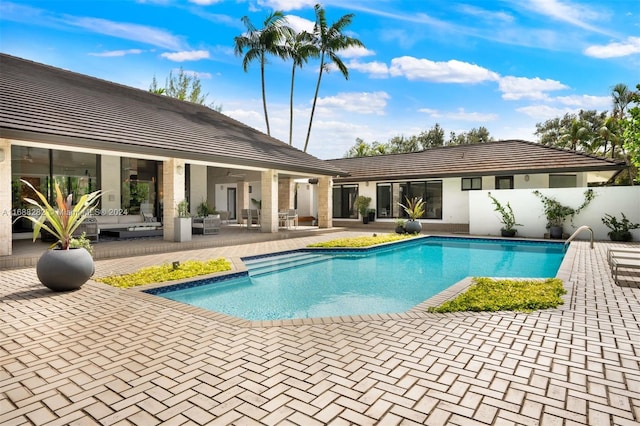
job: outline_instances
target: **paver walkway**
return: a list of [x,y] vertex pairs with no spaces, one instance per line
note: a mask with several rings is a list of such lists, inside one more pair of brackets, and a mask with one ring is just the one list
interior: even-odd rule
[[[636,425],[640,424],[640,289],[615,286],[608,271],[605,252],[610,243],[597,243],[593,251],[586,242],[573,242],[560,272],[568,291],[562,308],[528,313],[417,314],[412,317],[281,327],[240,327],[218,321],[175,303],[156,303],[153,297],[140,297],[135,290],[119,290],[91,281],[79,291],[57,295],[39,285],[33,268],[0,271],[0,424],[92,425],[215,424],[359,424],[415,424]],[[98,275],[135,269],[147,263],[192,257],[239,256],[293,248],[338,235],[305,238],[95,262]]]

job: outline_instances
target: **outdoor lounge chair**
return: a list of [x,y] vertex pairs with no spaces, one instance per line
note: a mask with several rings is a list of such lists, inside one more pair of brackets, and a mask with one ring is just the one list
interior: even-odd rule
[[611,268],[611,272],[615,283],[619,284],[618,276],[620,272],[620,269],[627,269],[640,270],[640,249],[618,249],[612,248],[607,251],[607,260]]

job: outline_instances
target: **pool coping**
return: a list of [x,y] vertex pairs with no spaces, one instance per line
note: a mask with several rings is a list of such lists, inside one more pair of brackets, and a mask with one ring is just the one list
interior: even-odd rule
[[[220,282],[249,274],[243,260],[272,257],[289,253],[318,251],[343,253],[351,251],[362,253],[377,250],[386,246],[410,243],[427,238],[447,239],[452,240],[469,239],[493,241],[514,241],[530,243],[564,243],[564,240],[552,241],[544,239],[526,239],[494,237],[423,235],[415,238],[390,242],[373,246],[350,248],[325,248],[307,247],[259,255],[238,257],[230,259],[233,270],[173,281],[169,283],[157,283],[126,289],[136,296],[155,303],[238,327],[253,328],[332,324],[336,323],[424,318],[430,316],[437,317],[445,314],[427,312],[428,308],[438,306],[462,293],[472,284],[473,276],[466,277],[404,312],[381,314],[364,314],[324,317],[266,320],[249,320],[198,307],[159,296],[162,293],[171,291],[172,287],[189,288],[186,284],[193,283],[192,287],[203,285],[199,283],[213,278]],[[555,278],[560,278],[567,293],[565,296],[569,301],[573,290],[570,280],[570,275],[578,249],[569,245]],[[494,279],[544,280],[545,278],[486,277]],[[461,315],[479,314],[478,312],[457,312],[448,314]],[[154,289],[166,289],[161,292],[153,292]]]

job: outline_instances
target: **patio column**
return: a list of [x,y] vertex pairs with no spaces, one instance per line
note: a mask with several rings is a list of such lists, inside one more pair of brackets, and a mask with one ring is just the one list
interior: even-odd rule
[[12,203],[11,199],[12,195],[11,186],[11,144],[8,139],[0,138],[0,229],[0,256],[8,255],[12,255]]
[[261,231],[273,233],[278,232],[278,187],[278,173],[274,170],[268,170],[261,173],[261,191],[262,195],[261,216]]
[[294,208],[295,184],[294,179],[290,178],[283,178],[279,179],[278,184],[278,210],[286,210]]
[[249,184],[245,181],[238,181],[237,184],[237,198],[238,196],[237,204],[237,208],[236,215],[238,223],[242,223],[241,209],[250,209]]
[[318,228],[332,228],[332,208],[333,204],[332,195],[332,177],[328,176],[323,176],[318,178]]
[[175,234],[174,223],[174,218],[177,217],[177,204],[181,201],[185,199],[185,160],[172,158],[164,161],[163,166],[163,239],[169,241],[174,241]]

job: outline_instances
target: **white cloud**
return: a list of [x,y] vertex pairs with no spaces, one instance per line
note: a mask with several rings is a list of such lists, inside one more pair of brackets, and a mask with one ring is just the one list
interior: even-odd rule
[[161,54],[160,56],[175,62],[180,62],[197,60],[209,58],[209,52],[205,50],[199,50],[195,51],[190,51],[170,52],[166,52]]
[[352,47],[338,51],[340,57],[347,58],[358,58],[367,56],[371,56],[375,55],[375,52],[364,47]]
[[363,114],[369,114],[384,115],[384,111],[387,101],[391,97],[385,92],[352,92],[350,93],[340,93],[335,96],[326,97],[317,99],[317,106],[327,109],[336,109]]
[[120,50],[108,51],[96,53],[89,53],[90,56],[105,57],[119,57],[134,54],[140,54],[144,51],[140,49],[130,49],[126,50]]
[[417,111],[428,114],[431,117],[440,119],[444,118],[464,121],[479,122],[483,122],[494,121],[498,119],[498,115],[491,113],[467,112],[463,108],[459,108],[456,112],[441,112],[437,110],[426,108],[422,108]]
[[297,10],[305,8],[312,8],[317,2],[317,0],[258,0],[257,3],[260,6],[268,9],[279,10],[284,11]]
[[570,96],[557,97],[553,99],[564,105],[575,107],[578,107],[582,109],[594,109],[610,107],[612,101],[610,96],[602,96],[580,95],[574,95]]
[[294,31],[299,32],[305,31],[309,33],[313,32],[314,25],[314,21],[309,20],[295,15],[285,15],[286,20],[289,27],[291,27]]
[[63,20],[68,24],[73,26],[82,28],[91,32],[102,34],[119,38],[141,42],[147,44],[174,50],[179,50],[183,47],[183,43],[179,38],[164,30],[147,26],[135,24],[111,21],[99,18],[83,17],[77,17],[66,15]]
[[193,4],[201,5],[205,6],[213,4],[219,3],[223,0],[189,0],[190,3],[195,3]]
[[578,111],[573,109],[567,108],[559,108],[553,107],[546,105],[532,105],[525,107],[518,108],[515,110],[537,120],[545,120],[557,117],[561,117],[568,113],[573,113]]
[[376,61],[373,62],[361,63],[356,60],[352,60],[347,65],[350,70],[356,70],[363,73],[368,74],[373,78],[387,78],[389,75],[389,68],[385,63]]
[[625,42],[613,42],[606,45],[595,45],[587,47],[584,51],[585,55],[597,58],[607,58],[622,57],[640,53],[640,37],[628,37]]
[[502,98],[506,100],[518,100],[522,99],[537,100],[545,100],[549,97],[545,92],[557,90],[567,89],[567,86],[555,80],[547,79],[543,80],[537,77],[532,79],[531,78],[507,76],[499,78],[499,90],[503,93]]
[[499,75],[487,69],[474,64],[453,60],[445,62],[436,62],[425,59],[420,59],[408,56],[404,56],[399,58],[395,58],[391,61],[390,72],[391,76],[403,76],[410,80],[420,80],[447,83],[480,83],[486,81],[495,81],[499,79]]
[[[212,78],[212,74],[208,72],[199,72],[191,70],[185,70],[183,69],[182,71],[185,75],[190,76],[196,77],[199,79],[210,79]],[[171,71],[178,72],[179,72],[179,69],[174,69]]]
[[[528,2],[517,3],[531,10],[559,21],[568,23],[583,29],[598,33],[605,33],[600,23],[609,18],[604,14],[599,12],[583,4],[568,1],[552,0],[531,0]],[[589,23],[593,21],[596,25]]]

